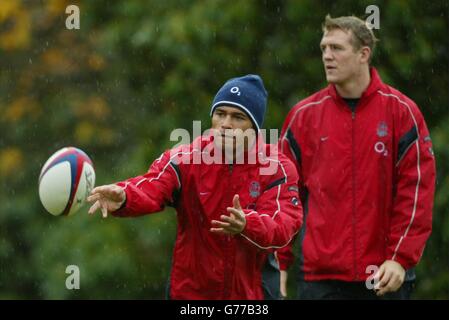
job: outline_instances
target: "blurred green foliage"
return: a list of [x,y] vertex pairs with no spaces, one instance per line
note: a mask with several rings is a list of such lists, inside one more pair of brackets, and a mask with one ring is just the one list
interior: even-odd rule
[[[208,127],[210,102],[220,85],[228,78],[249,73],[261,74],[269,93],[269,108],[265,128],[280,128],[287,113],[294,104],[324,86],[325,80],[320,55],[321,24],[326,14],[367,16],[364,8],[375,3],[380,9],[380,30],[376,33],[380,41],[373,62],[386,82],[405,93],[418,103],[428,123],[434,143],[438,173],[433,232],[418,268],[417,298],[449,298],[449,189],[448,36],[448,3],[444,1],[330,1],[294,0],[262,1],[189,1],[185,0],[143,1],[74,1],[58,0],[38,1],[0,0],[0,298],[68,298],[164,298],[176,228],[176,218],[173,210],[168,209],[163,213],[135,219],[102,219],[98,216],[87,216],[85,208],[70,218],[54,218],[44,211],[38,199],[37,180],[42,165],[51,154],[63,146],[75,145],[87,152],[95,163],[98,185],[120,180],[143,173],[161,152],[176,143],[169,140],[170,132],[177,127],[192,131],[192,120],[203,120],[203,131]],[[71,264],[79,265],[81,273],[81,289],[70,291],[65,288],[66,267]],[[81,14],[81,30],[67,30],[65,9],[68,4],[78,4]],[[295,296],[295,275],[290,273],[290,296]]]

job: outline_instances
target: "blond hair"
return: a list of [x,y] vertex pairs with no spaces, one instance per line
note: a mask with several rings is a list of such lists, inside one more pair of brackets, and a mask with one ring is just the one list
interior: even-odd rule
[[345,16],[333,18],[328,14],[325,18],[325,20],[322,26],[323,32],[330,31],[336,29],[340,29],[347,32],[350,31],[352,32],[351,43],[354,49],[357,50],[364,46],[371,48],[370,62],[373,55],[376,44],[379,40],[375,36],[373,32],[362,19],[354,16]]

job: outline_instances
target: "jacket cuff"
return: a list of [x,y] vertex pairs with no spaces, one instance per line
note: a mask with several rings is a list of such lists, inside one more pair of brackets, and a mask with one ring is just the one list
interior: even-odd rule
[[125,196],[126,196],[124,203],[122,204],[120,208],[112,212],[111,211],[111,215],[119,217],[120,216],[126,216],[129,212],[129,208],[127,207],[129,196],[129,194],[126,189],[124,189],[124,183],[120,182],[120,183],[115,184],[122,188],[125,192]]
[[406,270],[414,267],[418,263],[414,263],[409,259],[403,255],[402,255],[398,252],[397,251],[393,260],[394,252],[395,251],[391,249],[391,248],[390,246],[387,252],[387,259],[394,261],[398,263]]
[[392,260],[400,264],[404,269],[405,270],[407,270],[414,267],[415,265],[411,263],[410,263],[405,259],[399,256],[399,255],[395,255],[397,256],[393,259]]
[[262,250],[266,250],[263,239],[264,237],[263,233],[265,232],[264,229],[265,228],[261,223],[259,215],[257,211],[245,209],[241,209],[245,213],[246,223],[244,230],[240,234],[243,240],[255,248],[261,249]]

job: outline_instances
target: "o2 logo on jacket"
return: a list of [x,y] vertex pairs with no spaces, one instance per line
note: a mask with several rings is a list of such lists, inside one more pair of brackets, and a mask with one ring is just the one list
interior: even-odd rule
[[259,182],[255,181],[254,181],[252,182],[251,182],[249,190],[251,198],[257,198],[260,194],[260,186]]
[[388,154],[388,150],[387,150],[384,142],[379,141],[375,143],[374,148],[375,152],[381,154],[386,157]]
[[[378,124],[377,129],[377,136],[380,138],[386,137],[388,134],[388,126],[386,122],[381,120]],[[380,141],[377,141],[374,146],[374,148],[375,152],[381,154],[386,157],[388,155],[388,151],[384,142]]]

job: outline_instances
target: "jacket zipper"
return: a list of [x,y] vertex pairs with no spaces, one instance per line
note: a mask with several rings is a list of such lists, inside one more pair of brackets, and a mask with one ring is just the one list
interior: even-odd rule
[[357,267],[357,258],[356,235],[356,184],[355,153],[355,111],[352,111],[352,183],[353,197],[352,220],[353,242],[354,269],[355,280],[358,280]]

